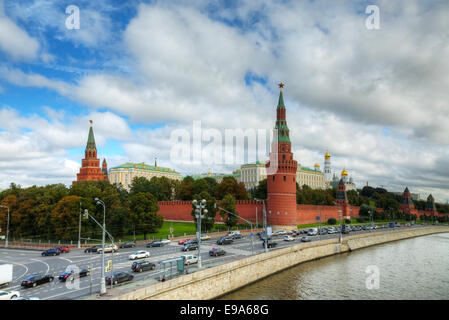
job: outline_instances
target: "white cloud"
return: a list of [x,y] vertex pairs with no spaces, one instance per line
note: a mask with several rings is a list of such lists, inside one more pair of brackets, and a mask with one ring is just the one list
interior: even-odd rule
[[10,19],[6,16],[4,11],[3,0],[0,0],[0,48],[15,60],[32,60],[36,58],[40,46],[38,41],[30,36]]
[[[126,48],[125,64],[128,73],[99,72],[82,77],[74,84],[12,68],[0,69],[0,76],[15,85],[48,88],[79,102],[99,110],[107,109],[127,117],[133,124],[168,124],[160,129],[137,131],[138,140],[129,139],[123,146],[126,160],[152,162],[156,154],[161,165],[171,166],[168,145],[171,130],[190,127],[193,120],[201,120],[206,128],[273,128],[277,92],[273,87],[278,80],[286,83],[284,94],[296,160],[307,167],[321,161],[327,147],[333,154],[333,169],[338,172],[346,166],[360,187],[367,182],[402,190],[405,185],[420,192],[430,191],[442,201],[449,197],[447,166],[449,135],[448,123],[449,47],[446,36],[449,25],[449,5],[444,2],[430,3],[410,0],[406,2],[380,1],[381,30],[371,32],[365,28],[364,6],[357,2],[247,2],[238,4],[235,8],[222,8],[219,2],[212,4],[219,9],[209,13],[210,2],[201,2],[194,7],[181,3],[142,4],[122,35],[123,42],[116,43],[117,48]],[[267,85],[244,83],[248,72],[265,79]],[[107,27],[112,21],[97,16],[97,21],[107,20],[93,26]],[[72,41],[93,45],[88,38],[81,38]],[[215,171],[231,170],[236,168],[216,166]],[[99,119],[98,126],[108,126],[106,117],[103,123]],[[175,168],[189,171],[203,168]],[[120,131],[126,135],[126,122]],[[70,138],[61,133],[62,141]]]

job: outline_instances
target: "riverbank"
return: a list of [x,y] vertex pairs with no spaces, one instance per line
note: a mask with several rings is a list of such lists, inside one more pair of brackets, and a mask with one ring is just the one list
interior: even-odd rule
[[144,287],[140,289],[127,292],[122,292],[118,295],[113,295],[96,299],[138,300],[142,299],[169,300],[175,300],[190,299],[197,300],[214,299],[271,275],[304,262],[375,245],[410,238],[436,233],[449,232],[449,227],[434,226],[400,230],[377,232],[359,235],[345,236],[341,244],[337,238],[317,242],[303,243],[289,247],[260,254],[229,263],[206,269],[169,280]]

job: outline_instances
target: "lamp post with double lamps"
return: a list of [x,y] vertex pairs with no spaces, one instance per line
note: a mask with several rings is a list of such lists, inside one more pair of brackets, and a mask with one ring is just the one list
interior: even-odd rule
[[105,294],[106,292],[105,273],[105,254],[104,256],[105,250],[105,203],[98,198],[95,198],[95,201],[97,201],[97,205],[102,205],[104,210],[103,222],[102,235],[102,256],[101,271],[100,294]]
[[198,268],[202,268],[201,255],[201,219],[205,217],[202,213],[206,214],[209,212],[206,208],[206,203],[207,203],[205,199],[200,200],[202,201],[194,200],[193,199],[192,203],[195,208],[195,217],[197,220],[197,229],[198,249]]
[[6,233],[5,248],[9,247],[8,246],[9,227],[9,223],[10,217],[9,207],[4,205],[0,205],[0,207],[8,209],[7,210],[7,226]]
[[[265,233],[264,250],[266,254],[268,251],[267,243],[268,241],[267,227],[266,214],[265,202],[266,200],[254,198],[254,200],[258,201],[262,201],[263,205],[263,228]],[[268,198],[267,199],[268,201]]]

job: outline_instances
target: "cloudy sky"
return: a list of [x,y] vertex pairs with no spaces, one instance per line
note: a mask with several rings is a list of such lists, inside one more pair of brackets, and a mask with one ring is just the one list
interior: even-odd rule
[[[445,1],[193,1],[100,1],[0,0],[0,188],[7,188],[11,181],[26,186],[61,182],[69,185],[76,178],[87,139],[90,118],[93,122],[99,156],[108,160],[109,168],[127,161],[153,163],[156,156],[159,165],[173,168],[184,174],[212,171],[229,172],[238,168],[240,164],[206,163],[179,164],[171,155],[174,132],[182,130],[193,134],[193,121],[201,121],[202,129],[235,129],[268,130],[273,128],[280,81],[285,83],[284,96],[295,158],[303,166],[312,167],[317,161],[323,166],[325,150],[332,154],[332,168],[338,175],[345,166],[357,185],[383,186],[392,191],[402,191],[406,186],[425,197],[431,192],[440,203],[449,200],[449,2]],[[373,15],[365,12],[368,4],[379,7],[379,29],[367,28],[367,20]],[[79,8],[79,29],[68,29],[66,21],[74,21],[66,10],[71,4]]]

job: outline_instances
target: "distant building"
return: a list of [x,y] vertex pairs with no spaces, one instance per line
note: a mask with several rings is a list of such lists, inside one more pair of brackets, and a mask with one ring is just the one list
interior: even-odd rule
[[342,180],[345,185],[345,191],[356,190],[357,190],[356,187],[355,183],[353,181],[352,177],[349,177],[348,179],[348,173],[345,168],[344,168],[341,173],[341,177],[339,178],[334,174],[332,181],[330,182],[330,186],[333,188],[338,188],[339,183],[340,185],[340,180]]
[[[418,193],[410,193],[411,199],[415,201],[419,201],[420,199],[420,194]],[[403,194],[403,192],[391,192],[395,195],[402,196]]]
[[130,191],[131,184],[133,179],[137,177],[144,177],[149,180],[153,177],[164,177],[175,180],[183,180],[180,174],[174,170],[169,168],[148,165],[144,163],[133,163],[127,162],[127,163],[120,165],[110,169],[108,173],[109,182],[113,184],[115,183],[120,184],[126,189]]
[[264,163],[257,161],[256,163],[246,164],[242,165],[240,169],[240,174],[239,181],[244,183],[247,190],[254,189],[258,186],[260,181],[267,178],[267,173],[266,168]]
[[77,175],[77,181],[74,181],[74,183],[80,181],[103,180],[107,180],[107,167],[106,160],[103,161],[103,168],[100,168],[100,161],[97,157],[97,152],[95,140],[92,126],[93,122],[90,119],[90,126],[87,144],[85,150],[85,157],[82,161],[82,165],[78,174]]
[[234,177],[239,183],[240,175],[239,169],[231,174],[219,173],[213,173],[211,172],[194,175],[191,175],[191,177],[195,180],[205,178],[207,177],[212,178],[218,183],[221,183],[224,177]]
[[326,189],[326,182],[325,175],[320,170],[319,164],[314,164],[314,170],[306,167],[302,167],[299,163],[296,173],[296,181],[300,187],[306,185],[313,189]]

